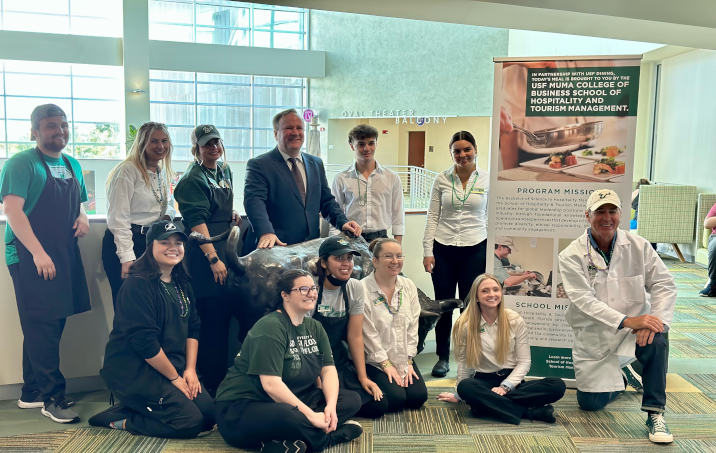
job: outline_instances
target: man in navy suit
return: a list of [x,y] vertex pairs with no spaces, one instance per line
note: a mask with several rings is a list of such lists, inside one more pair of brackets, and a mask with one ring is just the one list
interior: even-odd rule
[[276,245],[284,246],[302,242],[320,237],[319,224],[319,215],[324,217],[334,228],[360,235],[362,229],[355,221],[349,221],[331,193],[321,158],[300,152],[304,139],[303,122],[294,108],[278,113],[273,119],[273,128],[277,146],[272,151],[251,159],[247,163],[244,192],[244,207],[251,225],[244,240],[243,251],[244,256],[257,248],[270,248]]

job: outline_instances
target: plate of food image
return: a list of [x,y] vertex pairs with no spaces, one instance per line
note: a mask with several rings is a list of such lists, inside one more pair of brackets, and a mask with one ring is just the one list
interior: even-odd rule
[[613,146],[609,146],[598,149],[585,149],[572,152],[575,156],[588,159],[595,160],[599,160],[605,157],[618,157],[624,154],[626,148],[622,147]]
[[551,153],[547,158],[540,158],[521,163],[520,165],[530,169],[539,171],[558,172],[581,165],[588,164],[593,161],[578,158],[570,151],[569,151]]
[[610,181],[625,174],[625,162],[617,160],[612,157],[608,158],[603,158],[595,162],[591,165],[584,165],[564,170],[564,173],[596,181]]

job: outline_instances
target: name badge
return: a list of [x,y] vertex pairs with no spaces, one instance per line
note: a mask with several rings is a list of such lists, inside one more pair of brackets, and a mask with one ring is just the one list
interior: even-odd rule
[[384,302],[385,302],[385,299],[382,295],[373,301],[374,305],[379,305]]
[[318,305],[318,311],[319,313],[323,313],[330,312],[330,306],[328,305],[324,305],[320,304],[322,305]]
[[480,330],[480,333],[485,333],[486,331],[486,330],[483,326]]
[[213,178],[207,178],[209,182],[213,187],[217,187],[218,188],[220,187],[217,183]]
[[483,194],[485,193],[485,189],[483,188],[473,188],[470,193],[473,194]]

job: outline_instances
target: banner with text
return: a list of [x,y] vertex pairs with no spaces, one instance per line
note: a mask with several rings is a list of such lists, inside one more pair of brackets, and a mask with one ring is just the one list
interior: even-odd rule
[[640,66],[641,56],[607,59],[603,57],[566,59],[495,59],[494,94],[488,239],[488,250],[494,251],[494,259],[488,259],[487,270],[492,273],[497,265],[503,267],[509,275],[504,285],[506,306],[519,312],[528,325],[532,355],[531,376],[573,378],[572,354],[573,332],[565,320],[564,313],[570,302],[564,291],[558,268],[558,254],[585,231],[588,225],[585,215],[587,197],[595,190],[609,188],[618,193],[623,203],[623,227],[629,224]]

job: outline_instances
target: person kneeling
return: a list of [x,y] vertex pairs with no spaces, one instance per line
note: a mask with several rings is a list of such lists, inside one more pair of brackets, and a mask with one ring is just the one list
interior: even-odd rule
[[[318,290],[310,273],[303,270],[289,270],[281,275],[277,282],[277,297],[272,311],[258,321],[248,333],[240,351],[226,377],[218,387],[216,401],[218,429],[225,441],[235,447],[245,449],[259,449],[264,452],[290,452],[321,451],[330,446],[355,439],[362,434],[362,427],[351,419],[361,407],[361,397],[353,391],[339,389],[339,383],[328,336],[318,321],[304,315],[315,309]],[[320,376],[322,389],[316,385]]]
[[110,390],[122,402],[90,418],[89,425],[121,429],[146,436],[170,438],[191,438],[214,427],[214,406],[211,398],[201,386],[195,370],[200,324],[189,279],[182,260],[187,237],[172,221],[160,221],[151,225],[147,235],[147,250],[131,267],[129,275],[118,293],[113,329],[106,347],[104,366],[100,373]]
[[519,314],[504,307],[502,286],[494,276],[484,273],[476,279],[471,288],[468,306],[455,323],[453,331],[453,342],[458,360],[458,369],[456,393],[441,393],[437,398],[442,401],[451,402],[465,401],[471,408],[472,414],[478,417],[492,417],[518,426],[523,418],[551,423],[555,422],[553,403],[562,398],[566,389],[565,383],[559,378],[545,378],[526,382],[522,380],[530,369],[531,361],[526,324]]

